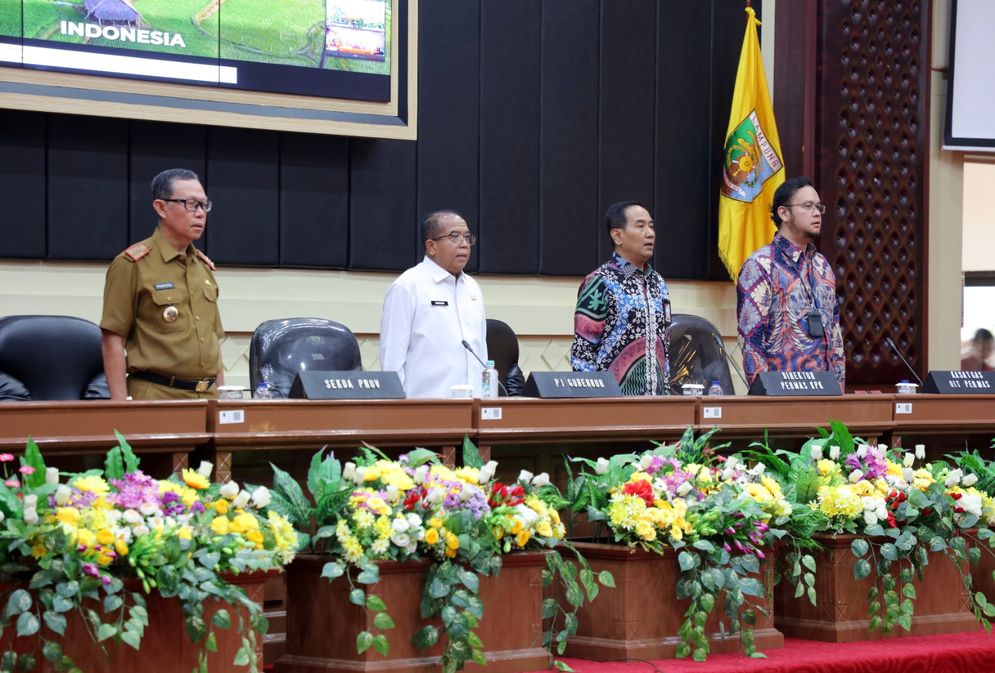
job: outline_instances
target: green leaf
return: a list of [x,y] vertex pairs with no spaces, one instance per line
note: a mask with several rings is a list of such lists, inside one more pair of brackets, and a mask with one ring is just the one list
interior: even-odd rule
[[29,466],[35,469],[32,474],[23,476],[23,482],[33,488],[37,488],[45,485],[46,471],[46,466],[40,450],[33,438],[29,436],[26,445],[24,454],[20,459],[21,466]]
[[898,557],[898,552],[897,548],[894,544],[889,542],[882,545],[880,549],[881,556],[886,559],[890,561],[896,561]]
[[373,647],[380,655],[385,656],[388,654],[388,647],[389,649],[388,641],[385,635],[382,634],[375,636],[372,642]]
[[[59,594],[55,594],[52,599],[52,606],[55,611],[62,613],[70,611],[75,606],[72,600]],[[106,607],[106,599],[115,598],[117,597],[112,595],[107,597],[105,600],[105,611],[109,612]]]
[[367,609],[377,612],[381,612],[387,610],[386,604],[380,596],[371,594],[366,599],[366,605]]
[[900,626],[907,631],[910,631],[912,627],[912,615],[907,613],[900,616],[897,621]]
[[361,631],[357,636],[356,643],[357,653],[362,654],[368,650],[373,643],[374,638],[371,632],[365,631]]
[[474,572],[466,570],[461,570],[459,574],[460,580],[467,589],[476,594],[479,590],[479,576]]
[[341,563],[335,562],[328,562],[323,567],[321,577],[331,579],[337,578],[343,575],[345,571],[344,567]]
[[980,562],[981,554],[980,548],[972,546],[968,551],[968,556],[971,563],[976,565]]
[[32,599],[30,593],[26,590],[22,589],[18,589],[10,594],[3,614],[6,619],[16,614],[22,613],[30,608],[32,604]]
[[230,614],[226,609],[218,609],[212,617],[212,621],[214,625],[220,628],[227,629],[231,627],[232,622]]
[[430,625],[424,627],[415,633],[412,639],[412,643],[416,648],[421,649],[433,646],[438,642],[439,632],[435,626]]
[[282,513],[290,517],[292,522],[301,525],[310,522],[311,506],[300,485],[291,475],[271,463],[270,464],[274,474],[273,483],[273,488],[276,493],[283,496],[290,511]]
[[378,582],[380,578],[379,573],[379,567],[372,565],[363,569],[356,577],[356,581],[363,584],[374,584]]
[[914,585],[910,583],[906,583],[908,584],[903,585],[902,594],[908,598],[913,599],[917,599],[917,594]]
[[102,642],[114,636],[118,630],[113,624],[103,623],[99,627],[97,633],[97,638],[98,642]]
[[760,567],[758,558],[750,554],[739,558],[744,571],[753,574],[759,573]]
[[62,659],[63,654],[61,644],[57,641],[47,641],[43,647],[42,653],[45,659],[53,663],[58,664]]
[[854,564],[853,572],[855,580],[862,580],[866,578],[870,575],[872,567],[868,560],[861,558]]
[[476,446],[468,436],[465,436],[463,443],[463,464],[468,467],[479,468],[483,467],[484,462]]
[[113,612],[119,609],[123,604],[123,599],[118,594],[112,594],[105,597],[103,604],[104,612],[107,613]]
[[45,611],[43,614],[43,620],[48,629],[60,635],[64,635],[67,624],[66,616],[53,611]]
[[706,540],[696,540],[692,545],[693,547],[702,551],[706,553],[710,553],[715,550],[715,546],[710,542]]
[[[854,555],[859,558],[865,556],[869,550],[869,544],[867,540],[863,538],[855,538],[851,544],[851,550]],[[815,567],[810,567],[810,570],[815,571]],[[814,566],[814,558],[812,561],[812,566]],[[806,555],[807,559],[812,557]]]
[[685,572],[694,568],[695,567],[696,557],[692,554],[686,551],[681,551],[678,556],[679,567],[682,572]]
[[575,673],[575,669],[571,668],[568,664],[560,660],[555,660],[553,663],[554,668],[559,671],[567,673]]
[[598,580],[600,584],[606,587],[611,588],[615,588],[615,584],[613,576],[610,571],[604,570],[598,574]]
[[238,651],[232,663],[237,666],[248,666],[252,660],[253,652],[250,645],[248,644],[247,639],[243,642],[243,646]]
[[[140,650],[141,642],[141,636],[139,632],[132,630],[127,630],[121,633],[121,640],[128,645],[137,651]],[[208,637],[208,642],[210,643],[214,637],[213,633]],[[215,645],[215,650],[210,651],[216,651],[216,643]]]
[[385,612],[378,612],[374,618],[374,626],[382,630],[388,630],[394,628],[395,624],[390,615]]
[[22,612],[18,618],[16,624],[16,631],[18,636],[31,636],[38,632],[40,624],[36,616],[31,612]]
[[947,548],[947,544],[945,539],[938,535],[933,537],[930,541],[930,551],[935,552],[942,551]]
[[549,619],[556,615],[558,605],[556,599],[552,598],[545,598],[542,603],[542,619]]
[[357,588],[350,591],[349,597],[349,601],[354,604],[360,606],[365,606],[366,602],[366,595],[364,590],[360,588]]

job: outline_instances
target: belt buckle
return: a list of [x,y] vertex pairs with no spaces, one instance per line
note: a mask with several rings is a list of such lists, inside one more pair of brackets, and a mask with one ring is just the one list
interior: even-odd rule
[[203,393],[208,391],[211,385],[211,380],[198,380],[195,388],[195,392],[199,393]]

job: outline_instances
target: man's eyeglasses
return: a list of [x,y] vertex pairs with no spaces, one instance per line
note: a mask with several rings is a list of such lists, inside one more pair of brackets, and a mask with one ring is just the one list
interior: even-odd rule
[[822,203],[804,202],[806,203],[794,204],[785,204],[785,207],[799,207],[805,210],[810,212],[814,209],[820,213],[820,214],[824,214],[826,211],[826,205]]
[[212,203],[210,200],[202,201],[195,199],[185,199],[161,198],[160,200],[167,202],[173,202],[182,204],[187,211],[194,212],[199,208],[203,209],[206,214],[212,210]]
[[454,244],[458,245],[461,241],[466,243],[471,247],[476,244],[477,238],[475,234],[461,234],[458,232],[451,232],[449,234],[433,238],[429,240],[438,241],[447,239]]

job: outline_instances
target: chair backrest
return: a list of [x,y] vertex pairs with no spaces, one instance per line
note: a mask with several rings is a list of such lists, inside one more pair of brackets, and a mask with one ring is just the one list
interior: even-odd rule
[[686,383],[696,383],[703,384],[706,390],[712,380],[719,380],[725,394],[730,395],[735,393],[729,365],[720,346],[721,336],[713,324],[701,317],[688,314],[673,314],[670,330],[670,346],[668,356],[670,367],[670,380],[672,392],[680,394],[682,385]]
[[109,397],[103,370],[100,327],[90,321],[70,316],[26,315],[0,318],[0,400],[56,400],[105,399]]
[[519,344],[517,336],[510,326],[501,320],[493,319],[487,319],[487,329],[486,338],[488,358],[494,361],[502,385],[507,389],[507,379],[509,370],[518,364],[519,354]]
[[251,339],[249,356],[250,382],[253,392],[261,380],[266,380],[274,398],[287,398],[296,373],[304,371],[351,371],[363,369],[358,341],[352,332],[341,323],[321,318],[291,318],[272,320],[261,323],[254,331]]

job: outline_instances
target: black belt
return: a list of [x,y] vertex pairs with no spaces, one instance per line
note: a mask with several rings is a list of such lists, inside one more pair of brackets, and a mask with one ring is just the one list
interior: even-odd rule
[[174,388],[202,393],[208,391],[215,382],[216,378],[196,379],[192,380],[166,376],[144,371],[129,372],[130,377]]

